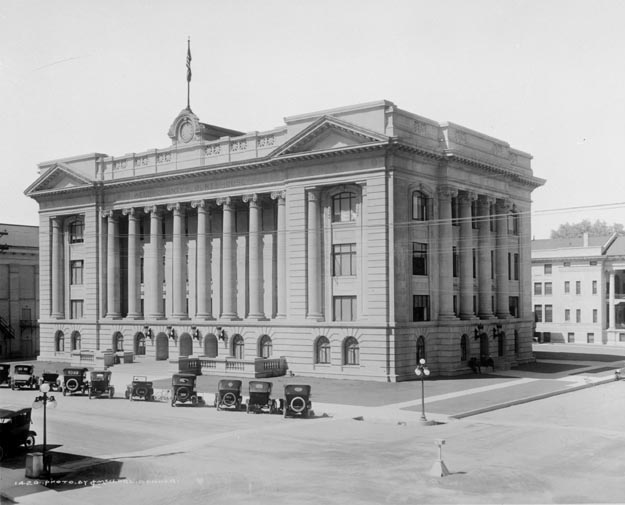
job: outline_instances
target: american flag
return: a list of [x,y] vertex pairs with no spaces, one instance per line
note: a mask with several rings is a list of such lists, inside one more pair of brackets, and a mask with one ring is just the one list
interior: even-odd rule
[[192,60],[190,48],[190,41],[188,41],[188,49],[186,62],[187,74],[187,81],[190,82],[192,74],[191,69],[191,60]]

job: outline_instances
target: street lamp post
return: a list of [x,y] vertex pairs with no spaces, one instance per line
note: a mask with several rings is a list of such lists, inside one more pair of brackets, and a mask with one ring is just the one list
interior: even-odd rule
[[48,392],[50,391],[50,385],[44,382],[40,387],[41,396],[36,397],[32,405],[34,409],[43,408],[43,452],[42,450],[43,457],[44,473],[49,475],[49,463],[47,457],[47,418],[47,407],[55,408],[57,403],[53,395],[48,396]]
[[421,422],[428,422],[425,415],[424,396],[424,378],[430,375],[430,370],[426,366],[426,362],[424,358],[421,358],[415,370],[415,374],[421,379],[421,401],[422,409]]

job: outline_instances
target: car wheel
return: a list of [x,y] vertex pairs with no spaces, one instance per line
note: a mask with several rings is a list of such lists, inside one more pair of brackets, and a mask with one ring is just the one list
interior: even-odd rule
[[67,394],[67,390],[63,388],[62,387],[62,392],[63,396],[66,396]]
[[173,399],[171,401],[171,406],[174,407],[175,407],[176,403],[176,401],[177,400]]
[[33,448],[35,444],[35,439],[34,435],[30,434],[29,434],[26,439],[24,443],[24,446],[29,450]]

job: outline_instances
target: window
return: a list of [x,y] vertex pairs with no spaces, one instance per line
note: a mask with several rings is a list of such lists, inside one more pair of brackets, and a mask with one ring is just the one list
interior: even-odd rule
[[240,334],[236,334],[233,338],[232,345],[232,353],[233,357],[240,360],[244,359],[244,339]]
[[493,232],[496,230],[496,214],[495,205],[490,203],[489,210],[490,231]]
[[552,264],[545,264],[544,267],[544,274],[548,274],[546,275],[552,274]]
[[354,296],[336,296],[333,298],[334,304],[334,321],[352,321],[356,320],[356,302],[357,298]]
[[544,286],[545,290],[545,295],[552,295],[552,283],[550,282],[546,282]]
[[465,361],[467,360],[468,350],[468,338],[466,334],[462,334],[460,343],[461,357],[461,361]]
[[535,282],[534,285],[534,295],[542,295],[542,283],[538,282]]
[[140,283],[144,283],[144,277],[145,263],[145,259],[146,258],[142,257],[140,259]]
[[69,228],[69,239],[70,243],[83,243],[84,239],[84,225],[82,221],[77,220],[70,223]]
[[412,220],[425,221],[429,219],[427,210],[427,206],[428,200],[425,194],[419,191],[415,191],[412,195]]
[[493,250],[491,250],[490,253],[490,259],[491,275],[491,279],[494,279],[495,277],[495,255]]
[[70,305],[70,319],[79,319],[83,318],[83,311],[84,301],[82,300],[71,300]]
[[452,273],[453,277],[458,277],[458,256],[457,247],[453,246],[452,249]]
[[514,253],[513,260],[513,280],[519,280],[520,272],[520,257],[518,253]]
[[315,347],[315,360],[317,364],[330,364],[330,360],[331,356],[330,351],[330,343],[328,339],[324,336],[320,336],[317,340]]
[[21,314],[21,320],[24,321],[31,321],[32,319],[32,313],[31,308],[27,307],[22,307]]
[[113,345],[114,351],[119,352],[120,352],[124,350],[123,346],[124,340],[123,335],[118,332],[114,335],[113,340]]
[[564,320],[568,322],[569,320],[570,322],[570,309],[565,309],[564,316]]
[[83,285],[83,260],[76,260],[71,262],[71,285]]
[[516,212],[512,212],[508,214],[508,232],[509,234],[518,235],[519,233],[519,214]]
[[427,260],[428,244],[422,243],[413,242],[413,252],[412,263],[413,275],[428,275]]
[[594,343],[594,333],[587,333],[587,343]]
[[581,322],[581,311],[580,309],[576,309],[576,322],[579,323]]
[[575,334],[571,332],[570,331],[567,335],[567,342],[570,343],[574,343],[575,341]]
[[359,345],[357,340],[353,337],[347,337],[344,344],[344,365],[359,365]]
[[454,226],[459,226],[459,202],[457,197],[452,197],[451,199],[451,203],[452,225]]
[[79,332],[75,332],[72,334],[71,341],[71,350],[73,351],[82,349],[81,348],[81,336]]
[[581,293],[581,281],[576,281],[576,295],[580,295]]
[[546,323],[551,322],[553,322],[553,306],[549,304],[545,305],[545,321]]
[[475,199],[471,201],[471,215],[472,229],[478,229],[478,215],[479,217],[478,208],[478,201]]
[[595,295],[597,294],[598,290],[598,285],[596,280],[593,280],[592,283],[592,294]]
[[267,335],[263,335],[260,340],[259,349],[259,356],[265,358],[270,358],[272,354],[272,342],[271,338]]
[[477,278],[477,257],[476,250],[474,247],[472,250],[472,276],[474,279]]
[[508,273],[508,280],[512,280],[512,253],[508,253],[507,255]]
[[356,244],[335,244],[332,249],[333,261],[333,276],[352,276],[356,275]]
[[429,295],[413,295],[413,321],[430,321],[429,299]]
[[536,305],[534,306],[535,322],[542,322],[542,305]]
[[597,309],[593,309],[592,314],[593,323],[597,323],[598,319],[598,311]]
[[348,192],[343,192],[336,195],[332,199],[332,222],[352,222],[356,220],[356,197],[354,193]]
[[56,336],[55,343],[55,351],[58,352],[64,352],[64,335],[62,332],[58,332]]
[[565,294],[569,294],[570,292],[570,281],[565,281],[564,284],[564,292]]
[[512,317],[517,318],[519,317],[519,297],[517,296],[510,296],[509,299],[509,313],[510,313]]
[[625,342],[625,333],[619,333],[619,342]]

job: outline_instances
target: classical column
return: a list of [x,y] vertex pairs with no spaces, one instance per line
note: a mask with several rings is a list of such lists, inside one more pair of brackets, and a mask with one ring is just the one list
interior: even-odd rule
[[120,284],[119,280],[120,276],[119,231],[119,224],[118,217],[113,210],[105,211],[107,219],[107,307],[106,318],[121,318]]
[[459,196],[460,233],[459,240],[460,286],[460,319],[470,319],[474,317],[473,300],[473,240],[472,217],[471,211],[472,203],[475,199],[475,193],[463,191]]
[[162,257],[162,216],[157,206],[149,206],[144,208],[145,214],[150,213],[150,237],[149,254],[145,255],[144,292],[146,311],[147,317],[160,319],[164,318],[163,303],[163,280]]
[[183,319],[188,318],[186,299],[186,277],[185,272],[186,260],[186,256],[184,248],[185,228],[185,220],[186,216],[185,209],[181,203],[174,203],[168,204],[167,209],[173,212],[173,237],[172,241],[173,249],[172,259],[173,267],[173,315],[174,318]]
[[479,296],[478,300],[479,310],[479,317],[482,319],[488,319],[494,317],[492,310],[492,300],[491,257],[490,216],[490,207],[494,200],[484,195],[480,195],[478,199],[478,289]]
[[257,194],[243,196],[243,201],[249,204],[249,241],[248,245],[249,255],[249,311],[248,318],[258,320],[265,319],[262,300],[262,270],[260,249],[261,211]]
[[496,224],[496,239],[495,243],[496,251],[495,255],[496,259],[495,277],[496,279],[496,314],[498,318],[506,318],[510,317],[509,302],[509,282],[508,259],[508,213],[510,206],[508,201],[498,199],[496,205],[496,211],[497,215]]
[[608,329],[613,329],[615,326],[615,270],[610,271],[609,290],[608,318]]
[[142,316],[139,311],[139,287],[140,281],[137,268],[138,246],[138,217],[134,208],[127,208],[122,210],[122,214],[128,216],[128,239],[127,262],[128,277],[127,281],[128,303],[128,311],[127,318],[140,319]]
[[192,207],[197,209],[198,216],[197,221],[197,234],[196,251],[197,257],[196,284],[197,294],[196,317],[205,320],[212,319],[211,302],[211,260],[208,230],[210,215],[210,211],[208,203],[204,200],[191,202]]
[[453,258],[452,219],[451,198],[456,195],[456,191],[449,186],[440,186],[438,190],[439,226],[439,306],[439,310],[438,319],[456,319],[453,309],[453,270],[452,266]]
[[277,200],[277,313],[276,317],[282,319],[287,317],[287,274],[286,233],[286,207],[285,202],[286,194],[285,190],[271,193],[271,198]]
[[221,318],[229,320],[237,319],[236,306],[234,302],[234,285],[235,281],[234,270],[234,225],[235,211],[230,197],[226,197],[217,199],[217,204],[223,207],[222,248],[222,309]]
[[62,219],[58,217],[51,218],[52,234],[51,267],[51,292],[52,296],[51,313],[51,318],[62,319],[64,316],[64,297],[63,253]]
[[319,200],[320,198],[318,190],[311,190],[307,191],[308,205],[307,251],[308,255],[307,267],[308,277],[308,310],[307,319],[319,320],[323,318],[321,307],[321,268],[320,264],[321,252],[320,206]]

